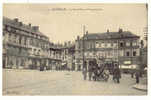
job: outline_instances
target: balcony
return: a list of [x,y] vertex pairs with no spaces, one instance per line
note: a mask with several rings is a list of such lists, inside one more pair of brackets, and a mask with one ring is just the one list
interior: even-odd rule
[[17,43],[10,41],[6,41],[3,43],[7,44],[19,47],[25,48],[29,48],[29,46],[27,45]]

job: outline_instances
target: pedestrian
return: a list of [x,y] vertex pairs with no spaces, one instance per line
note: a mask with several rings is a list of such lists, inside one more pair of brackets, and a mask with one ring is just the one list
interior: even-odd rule
[[136,84],[140,83],[139,82],[139,78],[140,76],[139,71],[136,71],[135,76],[136,80]]
[[120,70],[118,66],[116,66],[113,72],[113,80],[114,80],[118,83],[120,83],[121,74]]
[[87,78],[87,69],[85,68],[83,68],[82,75],[83,73],[84,80],[88,79]]
[[93,77],[94,81],[97,81],[97,74],[98,76],[97,71],[98,73],[96,66],[93,72],[94,76]]
[[40,71],[44,71],[44,69],[41,63],[40,67]]
[[89,76],[89,81],[91,81],[93,70],[92,71],[92,66],[87,67],[89,68],[88,72]]
[[135,77],[134,76],[134,70],[132,70],[131,73],[131,78]]

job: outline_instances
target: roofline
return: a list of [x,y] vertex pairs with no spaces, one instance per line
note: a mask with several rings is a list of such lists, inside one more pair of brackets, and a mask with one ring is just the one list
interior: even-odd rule
[[[15,25],[10,24],[6,23],[2,23],[5,25],[7,25],[21,30],[29,32],[34,34],[48,38],[48,37],[41,32],[39,31],[41,34],[36,34],[38,33],[30,31],[33,29],[29,29],[24,27],[25,28],[15,26]],[[13,19],[11,19],[5,16],[3,16],[3,19],[5,18],[10,20],[13,21]],[[22,23],[26,26],[27,26],[29,25]],[[3,20],[3,21],[4,21],[5,20]]]

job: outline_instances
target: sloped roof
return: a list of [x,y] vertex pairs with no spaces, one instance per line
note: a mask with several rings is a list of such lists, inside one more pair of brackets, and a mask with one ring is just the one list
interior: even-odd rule
[[108,32],[104,33],[91,33],[85,34],[84,38],[86,39],[86,38],[91,40],[92,39],[112,39],[125,38],[138,38],[140,37],[128,31],[124,31],[120,33],[118,32],[110,32],[106,33]]
[[48,37],[42,33],[38,30],[38,31],[33,30],[33,28],[28,25],[22,23],[22,25],[18,25],[21,23],[17,22],[16,22],[13,20],[4,16],[3,17],[3,24],[4,24],[17,28],[19,28],[26,31],[31,32],[38,35],[46,37]]

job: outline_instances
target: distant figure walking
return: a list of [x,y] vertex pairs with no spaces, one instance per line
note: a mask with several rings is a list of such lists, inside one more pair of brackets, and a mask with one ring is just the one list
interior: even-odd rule
[[116,80],[117,83],[120,83],[121,74],[120,70],[118,66],[116,66],[113,72],[113,80]]
[[92,66],[87,67],[90,68],[88,70],[89,80],[90,82],[92,77],[93,71]]
[[139,83],[139,79],[140,75],[139,71],[136,71],[135,75],[136,79],[136,83],[138,84]]
[[88,79],[87,78],[87,69],[85,68],[83,68],[82,75],[83,73],[84,80]]
[[132,70],[131,73],[131,78],[135,77],[134,76],[134,70]]

